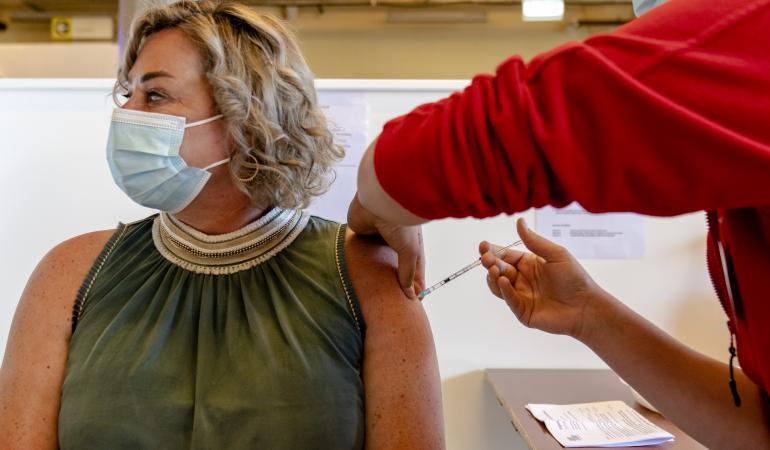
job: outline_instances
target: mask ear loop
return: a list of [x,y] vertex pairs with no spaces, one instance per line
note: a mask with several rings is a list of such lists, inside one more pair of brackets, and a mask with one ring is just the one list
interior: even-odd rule
[[260,170],[260,165],[258,160],[253,154],[249,153],[247,156],[249,157],[250,161],[245,162],[244,166],[250,169],[253,169],[253,174],[250,176],[245,178],[238,175],[236,177],[238,180],[244,183],[249,183],[255,179]]
[[215,121],[224,117],[223,113],[215,116],[185,125],[185,129],[188,128],[196,127],[202,125]]
[[230,161],[230,158],[227,158],[222,160],[212,163],[202,169],[207,171],[212,168],[217,167],[226,163]]

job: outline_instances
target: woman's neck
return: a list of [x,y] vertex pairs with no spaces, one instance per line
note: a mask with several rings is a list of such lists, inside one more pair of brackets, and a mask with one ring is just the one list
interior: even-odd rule
[[260,208],[253,207],[237,211],[219,211],[200,216],[189,214],[185,211],[174,215],[174,217],[192,228],[208,235],[217,235],[229,233],[240,229],[257,220],[270,210],[267,208]]
[[211,235],[226,234],[242,228],[258,219],[270,210],[269,206],[253,205],[248,197],[230,182],[217,182],[212,179],[213,183],[206,187],[202,193],[186,208],[182,211],[173,215],[178,220],[203,233]]

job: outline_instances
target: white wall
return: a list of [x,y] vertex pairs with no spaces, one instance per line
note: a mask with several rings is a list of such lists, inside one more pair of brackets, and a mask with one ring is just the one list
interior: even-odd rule
[[[112,80],[0,80],[0,215],[0,285],[5,290],[0,307],[0,349],[4,349],[13,311],[29,274],[46,251],[62,240],[90,230],[113,228],[118,220],[126,222],[151,213],[128,200],[113,184],[103,155],[112,104],[108,94]],[[603,363],[582,345],[566,337],[548,335],[521,327],[504,304],[487,292],[482,271],[476,270],[429,296],[424,302],[435,336],[443,382],[446,427],[449,450],[525,448],[483,381],[482,370],[489,367],[578,368],[604,367]],[[608,261],[585,261],[585,266],[601,285],[668,332],[704,352],[725,361],[727,338],[724,318],[710,286],[705,268],[705,219],[701,213],[672,219],[646,219],[646,258],[638,260]],[[514,240],[514,218],[502,216],[487,220],[445,220],[425,226],[425,241],[428,260],[427,281],[433,282],[475,259],[478,241],[485,239],[502,243]],[[376,133],[386,119],[422,102],[442,96],[462,84],[449,82],[390,83],[391,87],[375,82],[333,82],[320,80],[320,91],[346,86],[366,91],[371,105],[370,135]],[[524,215],[532,220],[532,211]]]
[[118,51],[116,43],[102,42],[95,43],[6,43],[0,44],[0,78],[79,78],[114,77],[117,71],[118,61]]

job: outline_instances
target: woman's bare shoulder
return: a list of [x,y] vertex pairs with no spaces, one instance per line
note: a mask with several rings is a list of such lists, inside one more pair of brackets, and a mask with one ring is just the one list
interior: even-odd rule
[[35,309],[41,307],[53,314],[60,314],[68,319],[79,288],[95,261],[115,230],[101,230],[80,235],[62,242],[49,251],[40,261],[30,277],[21,298],[19,308],[29,307]]
[[112,230],[101,230],[82,234],[66,240],[57,245],[45,255],[36,268],[34,272],[42,272],[48,277],[56,278],[60,277],[80,279],[84,278],[111,237],[116,232]]
[[387,246],[381,239],[358,235],[348,229],[345,238],[345,257],[348,269],[353,286],[362,304],[362,308],[366,308],[366,303],[371,303],[370,299],[388,297],[404,297],[398,284],[395,271],[397,262],[397,257],[394,251]]
[[[367,335],[381,326],[386,327],[398,322],[412,318],[416,320],[411,324],[424,324],[423,319],[425,314],[420,302],[406,297],[399,285],[396,272],[397,264],[397,254],[380,239],[358,235],[348,229],[345,242],[345,259],[352,284],[359,301],[364,318],[367,323]],[[420,325],[414,331],[419,332]]]

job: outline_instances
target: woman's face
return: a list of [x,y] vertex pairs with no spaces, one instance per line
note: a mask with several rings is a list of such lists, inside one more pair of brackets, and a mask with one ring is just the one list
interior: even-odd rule
[[[177,29],[168,29],[153,34],[147,38],[128,76],[128,98],[123,108],[185,117],[188,124],[219,114],[209,85],[204,73],[202,61],[198,50],[182,31]],[[225,128],[222,119],[210,123],[186,129],[180,153],[190,167],[204,167],[229,156]]]

